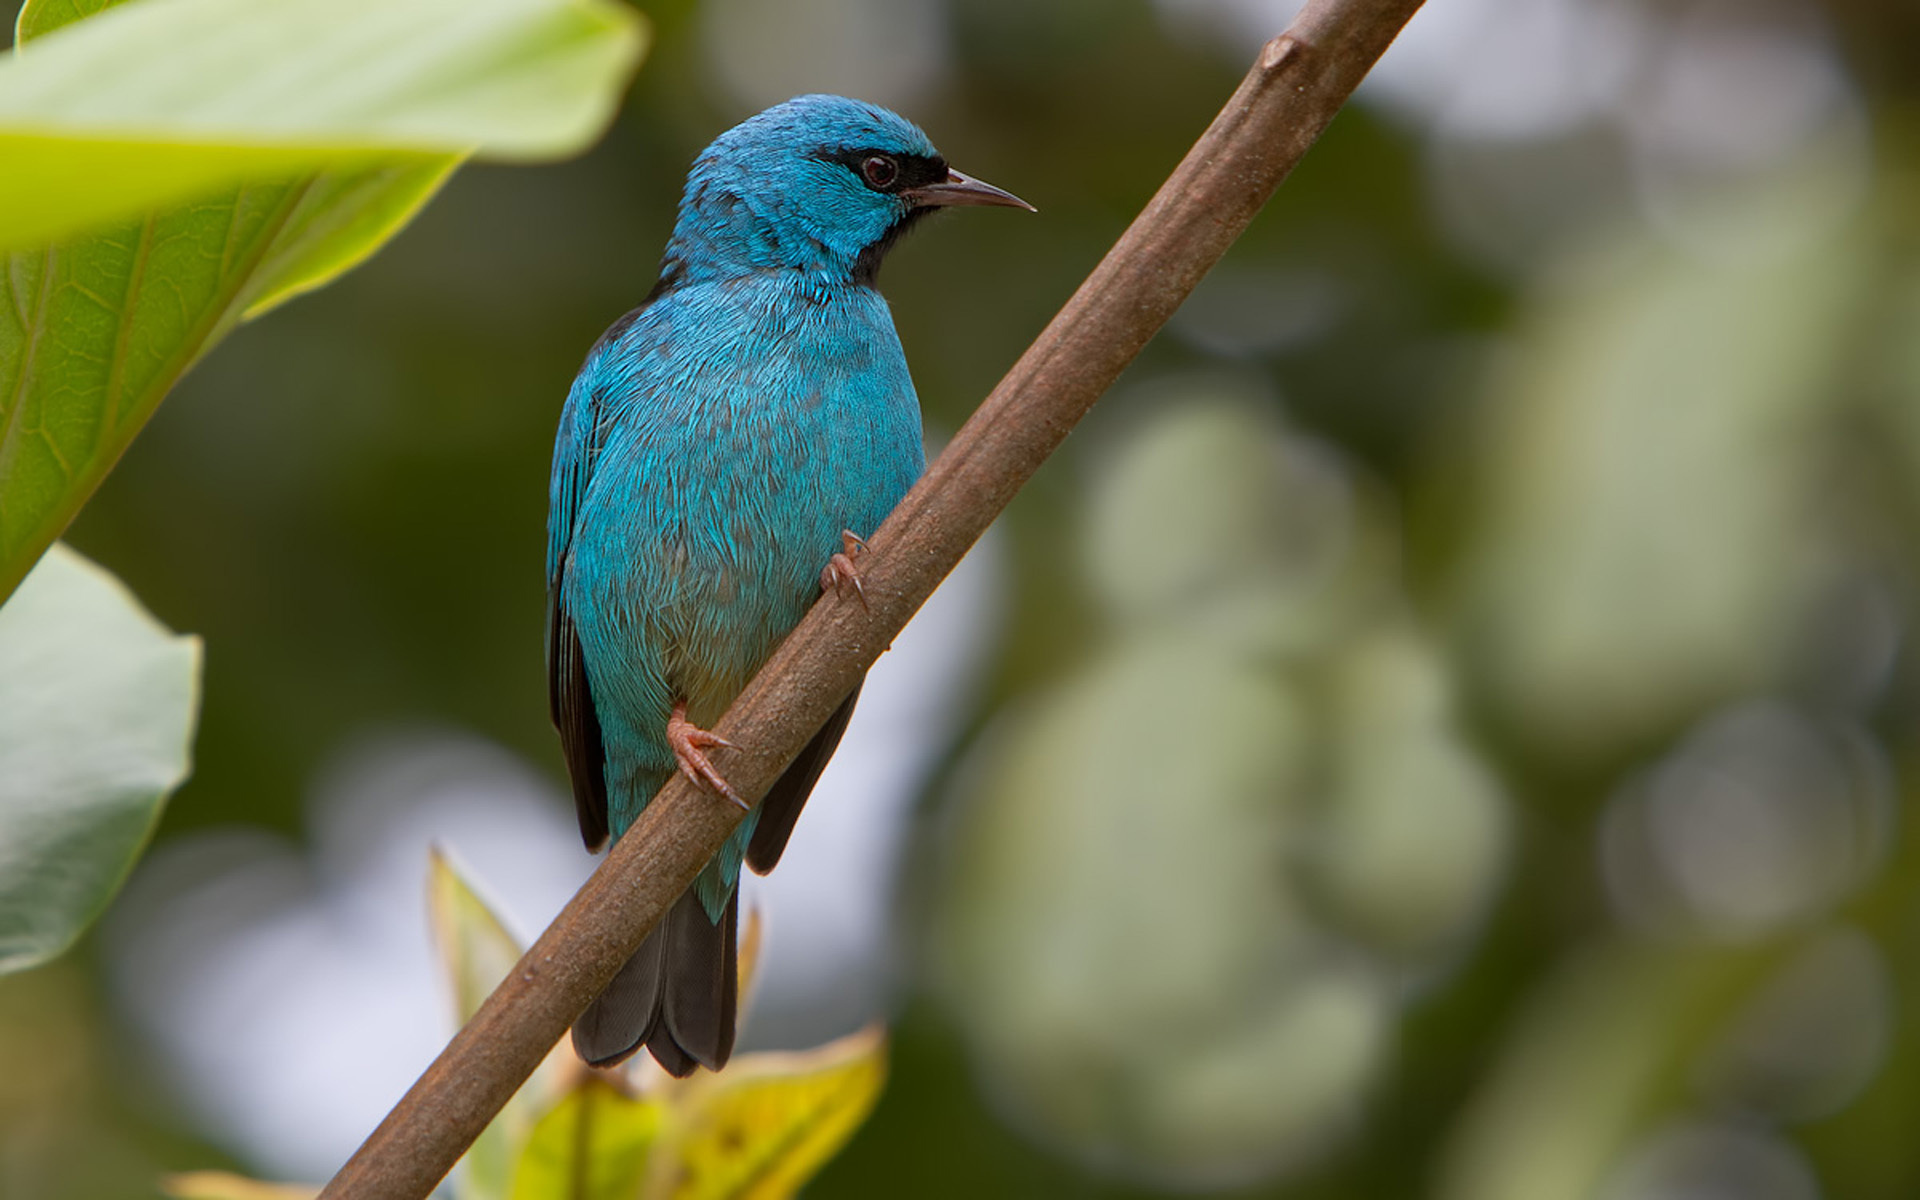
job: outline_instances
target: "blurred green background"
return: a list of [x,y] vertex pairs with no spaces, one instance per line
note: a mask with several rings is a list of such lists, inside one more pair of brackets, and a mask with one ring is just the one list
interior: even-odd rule
[[[809,1190],[811,1196],[1147,1196],[1172,1190],[1299,1198],[1889,1200],[1920,1195],[1920,841],[1920,656],[1920,20],[1909,0],[1435,0],[1215,274],[1002,520],[1005,600],[984,676],[920,796],[898,875],[900,994],[890,1085],[871,1121]],[[194,774],[169,806],[159,846],[239,823],[301,837],[315,778],[344,744],[393,728],[463,729],[562,779],[541,661],[546,474],[558,406],[588,344],[649,288],[688,160],[732,121],[798,90],[838,90],[900,107],[961,167],[1032,200],[1037,218],[944,220],[899,248],[882,274],[935,438],[956,428],[1151,194],[1290,8],[1257,0],[803,0],[644,5],[658,37],[617,125],[589,156],[540,169],[468,166],[395,244],[334,285],[240,330],[178,388],[70,532],[168,624],[206,639],[205,705]],[[0,1196],[142,1196],[162,1169],[275,1169],[182,1110],[105,985],[106,937],[64,962],[0,982]]]

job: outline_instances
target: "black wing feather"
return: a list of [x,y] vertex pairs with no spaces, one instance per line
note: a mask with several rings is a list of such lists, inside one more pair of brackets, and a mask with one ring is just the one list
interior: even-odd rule
[[[610,836],[603,741],[577,630],[562,598],[562,583],[578,508],[611,425],[608,399],[603,385],[587,393],[584,413],[569,414],[580,426],[577,441],[556,452],[555,470],[558,481],[549,518],[548,638],[547,657],[551,717],[559,733],[573,788],[581,833],[588,849],[596,852]],[[642,303],[613,323],[590,348],[582,373],[592,368],[596,357],[629,330],[652,301],[678,284],[684,271],[676,260],[665,262],[661,275]]]
[[746,852],[746,864],[757,873],[764,875],[776,866],[784,851],[801,810],[844,734],[859,696],[864,680],[843,701],[770,789],[761,803],[758,821]]
[[609,828],[602,735],[591,694],[578,632],[560,596],[557,579],[550,590],[548,610],[548,653],[550,713],[561,740],[564,757],[572,783],[579,826],[588,851],[596,851],[608,840]]
[[[579,507],[610,425],[605,387],[595,387],[585,396],[584,412],[569,411],[563,418],[562,433],[556,453],[555,478],[549,524],[547,643],[550,713],[560,737],[573,788],[581,834],[588,850],[598,850],[607,840],[609,832],[603,742],[578,631],[563,598],[563,583]],[[632,325],[637,309],[615,324],[616,331]],[[580,426],[570,445],[566,434],[571,423]],[[597,342],[585,371],[601,348]]]

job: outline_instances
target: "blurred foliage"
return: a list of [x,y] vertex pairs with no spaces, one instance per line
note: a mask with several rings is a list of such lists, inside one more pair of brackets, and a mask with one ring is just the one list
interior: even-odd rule
[[[1239,246],[1008,514],[1012,614],[975,729],[931,797],[901,885],[916,954],[881,1102],[810,1194],[1134,1198],[1201,1184],[1233,1197],[1641,1200],[1682,1193],[1764,1200],[1905,1200],[1920,1193],[1920,952],[1920,657],[1920,60],[1904,0],[1714,5],[1698,0],[1559,0],[1498,10],[1514,29],[1599,4],[1636,32],[1608,115],[1506,136],[1461,134],[1446,102],[1345,112]],[[552,423],[585,347],[648,288],[688,160],[754,103],[726,90],[730,38],[754,25],[752,0],[645,5],[659,40],[609,140],[581,160],[532,173],[472,168],[367,267],[243,330],[189,378],[71,531],[175,627],[201,630],[211,647],[198,771],[168,807],[162,837],[245,819],[297,831],[304,782],[332,749],[368,728],[429,719],[471,727],[560,772],[544,709],[539,565]],[[935,434],[954,428],[1110,243],[1228,93],[1244,64],[1168,14],[1256,5],[940,3],[932,61],[898,102],[958,164],[1036,202],[1033,222],[944,222],[903,244],[882,274]],[[123,1195],[165,1167],[236,1166],[183,1134],[67,965],[0,984],[0,1051],[29,1064],[0,1085],[6,1195]],[[1743,112],[1712,70],[1759,44],[1763,100],[1795,80],[1790,50],[1838,47],[1828,86],[1859,149],[1742,165],[1753,146],[1692,143],[1654,162],[1615,123],[1660,102],[1663,62],[1717,120]],[[832,60],[804,37],[866,8],[809,0],[761,68]],[[1751,125],[1779,138],[1800,127],[1756,109]],[[823,71],[806,85],[859,92],[858,81]]]
[[1455,946],[1485,907],[1505,846],[1504,805],[1487,769],[1460,740],[1435,652],[1395,605],[1386,535],[1331,449],[1270,428],[1251,399],[1217,382],[1165,383],[1140,404],[1154,415],[1119,448],[1092,492],[1089,570],[1114,629],[1069,681],[1002,714],[964,771],[964,815],[949,844],[953,876],[932,944],[949,999],[979,1053],[982,1087],[1086,1159],[1188,1186],[1250,1178],[1305,1155],[1346,1122],[1385,1060],[1404,974]]
[[1865,229],[1754,258],[1715,263],[1635,237],[1602,243],[1540,284],[1513,353],[1499,363],[1489,389],[1479,469],[1488,482],[1460,625],[1501,713],[1555,756],[1606,758],[1646,743],[1710,703],[1781,683],[1795,632],[1826,581],[1843,569],[1849,515],[1828,493],[1822,426],[1834,416],[1832,383],[1856,351],[1861,272],[1872,249]]
[[200,644],[162,628],[111,574],[57,543],[0,612],[0,789],[0,974],[31,968],[68,949],[116,893],[158,822],[164,801],[186,775],[199,696]]
[[156,1161],[204,1159],[204,1150],[184,1138],[171,1137],[140,1117],[140,1094],[120,1059],[125,1049],[109,1033],[110,1016],[101,1006],[77,956],[68,956],[40,969],[8,976],[0,984],[0,1064],[0,1128],[6,1135],[0,1150],[0,1184],[6,1196],[44,1200],[101,1200],[108,1197],[153,1195]]
[[22,40],[60,34],[0,64],[0,251],[0,395],[0,599],[68,523],[178,378],[237,323],[326,282],[364,259],[411,219],[468,151],[515,159],[574,153],[595,136],[640,50],[638,23],[623,8],[580,0],[488,0],[277,4],[270,22],[248,0],[194,0],[164,5],[49,0],[24,6],[17,26]]

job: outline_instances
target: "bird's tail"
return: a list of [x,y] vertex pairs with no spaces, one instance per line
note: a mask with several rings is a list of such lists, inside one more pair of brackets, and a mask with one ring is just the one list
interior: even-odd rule
[[737,893],[730,897],[718,923],[709,917],[694,889],[680,898],[608,986],[573,1025],[572,1040],[579,1057],[596,1067],[617,1065],[644,1045],[667,1072],[680,1078],[690,1074],[698,1064],[717,1071],[730,1057],[735,1037],[737,977],[736,949]]

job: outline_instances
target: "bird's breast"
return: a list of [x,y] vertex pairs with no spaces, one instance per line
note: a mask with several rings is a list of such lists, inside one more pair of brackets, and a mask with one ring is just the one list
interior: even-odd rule
[[647,639],[662,657],[669,683],[696,700],[692,715],[701,719],[700,692],[722,708],[818,595],[818,576],[847,529],[869,535],[910,486],[923,467],[918,403],[884,302],[869,291],[831,304],[737,284],[674,304],[617,353],[608,380],[618,404],[613,433],[600,458],[575,538],[575,585],[596,592],[596,609],[617,614],[626,637]]

